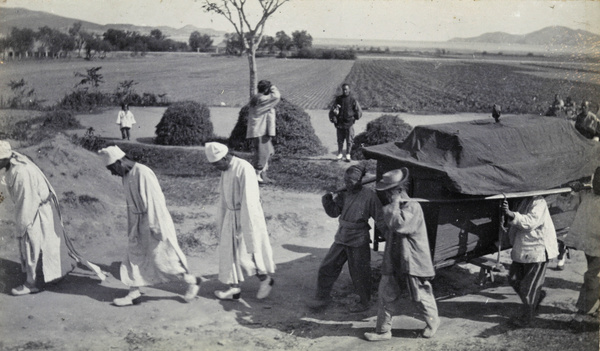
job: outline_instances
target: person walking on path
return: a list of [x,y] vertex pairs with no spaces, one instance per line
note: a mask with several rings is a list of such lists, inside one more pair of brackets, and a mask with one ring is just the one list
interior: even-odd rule
[[130,140],[130,130],[136,122],[133,113],[129,109],[128,104],[124,103],[121,106],[121,110],[119,111],[116,123],[120,126],[121,136],[122,134],[122,139]]
[[335,125],[336,131],[338,150],[337,160],[341,160],[345,157],[342,155],[344,142],[346,142],[346,151],[345,160],[350,163],[351,159],[351,153],[354,136],[354,130],[353,126],[356,120],[360,119],[362,116],[362,110],[360,105],[356,99],[351,94],[350,84],[344,83],[342,86],[342,94],[336,97],[329,112],[330,121]]
[[281,96],[279,90],[267,80],[261,80],[257,86],[258,93],[250,99],[246,139],[252,139],[253,147],[253,165],[255,169],[257,179],[259,183],[272,183],[273,181],[268,177],[266,172],[268,168],[270,158],[274,153],[274,148],[272,143],[272,139],[276,134],[276,117],[275,106],[280,102]]
[[550,215],[546,201],[540,196],[534,196],[522,200],[518,206],[517,211],[511,211],[508,203],[505,199],[502,204],[502,212],[509,221],[508,237],[512,246],[511,257],[513,261],[509,269],[508,279],[510,284],[520,297],[523,303],[521,314],[509,320],[512,324],[520,328],[529,325],[534,318],[539,305],[547,293],[542,289],[549,260],[558,257],[558,246],[555,228]]
[[270,276],[276,271],[266,223],[261,203],[256,173],[252,165],[246,161],[230,154],[227,146],[214,142],[205,144],[205,151],[208,161],[222,173],[218,187],[220,197],[217,212],[217,232],[219,236],[219,272],[218,277],[221,282],[229,285],[229,289],[222,291],[215,291],[215,297],[224,300],[238,300],[241,295],[240,285],[244,280],[244,271],[249,276],[256,275],[261,282],[256,296],[259,300],[266,298],[271,291],[275,280]]
[[183,299],[187,302],[193,301],[199,290],[197,278],[190,273],[186,258],[180,248],[177,240],[175,228],[170,214],[166,206],[166,201],[156,176],[152,170],[146,166],[131,160],[126,155],[118,146],[110,146],[99,151],[104,163],[111,174],[121,177],[127,205],[128,229],[128,238],[127,257],[120,267],[120,277],[122,282],[131,288],[125,297],[113,299],[114,306],[129,306],[139,302],[141,295],[140,287],[176,280],[182,280],[189,285]]
[[330,293],[345,263],[348,262],[348,266],[354,287],[360,298],[358,304],[349,307],[351,312],[360,312],[368,310],[371,296],[371,263],[369,227],[368,220],[374,218],[376,227],[379,231],[384,232],[386,228],[383,218],[382,206],[374,190],[362,186],[362,179],[365,174],[365,168],[360,165],[353,165],[346,170],[344,176],[346,190],[334,197],[333,193],[327,193],[322,198],[322,203],[326,213],[333,218],[339,218],[339,226],[335,236],[334,241],[322,262],[318,272],[317,283],[317,289],[314,299],[308,302],[309,308],[318,309],[326,307],[331,301]]
[[[12,150],[10,144],[6,141],[0,140],[0,168],[6,172],[3,178],[12,199],[16,206],[16,235],[19,241],[19,247],[22,271],[26,274],[26,280],[24,284],[11,290],[11,294],[17,296],[40,292],[38,282],[41,277],[37,274],[42,273],[44,283],[56,281],[60,279],[75,268],[75,262],[67,257],[66,253],[74,260],[85,265],[96,273],[100,279],[104,280],[106,276],[99,267],[89,262],[77,253],[65,231],[56,193],[43,173],[29,158]],[[67,246],[65,250],[60,246]],[[55,218],[59,220],[57,224]]]
[[423,338],[432,338],[440,325],[437,306],[430,281],[434,278],[435,274],[432,262],[424,216],[421,206],[418,202],[411,201],[406,191],[408,185],[409,173],[407,167],[387,172],[376,185],[376,189],[388,203],[383,208],[384,218],[388,228],[386,243],[381,271],[382,275],[379,287],[379,305],[375,332],[368,332],[363,335],[369,341],[379,341],[392,339],[392,314],[399,312],[398,304],[401,293],[401,287],[405,284],[415,307],[425,321],[426,326],[422,333]]
[[[565,240],[565,246],[572,247],[584,251],[587,263],[587,270],[583,276],[583,281],[576,304],[577,310],[574,320],[575,322],[590,321],[598,323],[598,311],[600,303],[599,299],[600,295],[600,184],[600,167],[597,167],[592,178],[592,191],[581,192],[581,202],[578,207],[576,214],[568,235]],[[583,188],[583,183],[576,182],[571,185],[575,191],[581,191]]]

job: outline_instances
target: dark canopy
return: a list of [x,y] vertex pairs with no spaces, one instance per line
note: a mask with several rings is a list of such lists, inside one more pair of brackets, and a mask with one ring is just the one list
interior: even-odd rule
[[487,195],[503,193],[551,189],[592,174],[597,166],[600,166],[600,143],[583,137],[569,121],[556,118],[531,115],[521,116],[503,117],[498,124],[491,119],[424,126],[416,126],[404,142],[383,144],[364,148],[363,152],[366,158],[382,160],[410,168],[418,167],[441,174],[441,186],[452,192],[470,195]]

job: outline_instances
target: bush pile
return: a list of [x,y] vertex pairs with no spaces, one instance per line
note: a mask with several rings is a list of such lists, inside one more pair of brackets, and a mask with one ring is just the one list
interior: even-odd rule
[[83,128],[79,121],[75,117],[74,112],[67,110],[56,110],[48,112],[43,116],[44,120],[42,124],[44,128],[51,128],[59,130],[70,129],[76,129]]
[[113,104],[112,94],[104,93],[96,91],[92,92],[85,90],[76,90],[65,96],[63,98],[54,108],[76,111],[90,111],[98,107],[111,106],[115,105]]
[[210,119],[210,110],[206,105],[191,101],[176,102],[166,110],[156,128],[156,133],[155,143],[162,145],[202,145],[213,138],[213,125]]
[[361,149],[367,146],[377,145],[386,143],[403,141],[413,128],[396,115],[382,115],[382,116],[368,123],[366,127],[366,131],[359,134],[354,138],[352,151],[351,154],[354,159],[365,159]]
[[[327,151],[322,145],[315,133],[310,121],[310,116],[301,108],[284,99],[276,106],[276,136],[273,141],[276,154],[283,155],[306,156],[314,156],[323,154]],[[240,110],[237,122],[229,137],[228,144],[231,149],[239,151],[250,151],[251,143],[246,140],[246,136],[249,107],[247,104]]]

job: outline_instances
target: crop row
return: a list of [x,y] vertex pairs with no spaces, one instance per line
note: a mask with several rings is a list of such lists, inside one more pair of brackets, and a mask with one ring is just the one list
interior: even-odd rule
[[404,60],[357,60],[346,80],[354,86],[354,93],[364,108],[376,108],[387,111],[423,112],[442,113],[465,112],[490,112],[493,104],[501,105],[505,113],[544,113],[554,98],[555,93],[564,97],[571,96],[575,101],[590,100],[597,104],[596,100],[600,99],[600,85],[585,80],[586,72],[569,71],[556,74],[551,79],[539,73],[547,73],[554,69],[550,67],[529,67],[513,64],[481,62],[454,62],[439,60],[408,61]]

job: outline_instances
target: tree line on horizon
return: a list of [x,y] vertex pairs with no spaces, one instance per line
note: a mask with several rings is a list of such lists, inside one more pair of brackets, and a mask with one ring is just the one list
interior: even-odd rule
[[[81,22],[76,22],[65,32],[46,26],[41,27],[36,31],[32,29],[13,27],[7,37],[0,39],[0,51],[11,49],[15,57],[40,56],[55,58],[68,57],[72,51],[77,51],[77,56],[91,59],[97,56],[103,58],[109,51],[129,51],[133,54],[143,54],[147,52],[183,52],[187,51],[206,52],[214,50],[213,39],[210,35],[195,31],[191,33],[187,43],[167,38],[160,29],[153,29],[147,36],[138,32],[110,28],[102,34],[95,33],[85,30]],[[276,54],[276,48],[280,55],[293,50],[297,52],[312,48],[313,37],[305,30],[296,30],[289,35],[283,31],[278,31],[274,37],[265,35],[259,47],[259,51],[268,54]],[[227,33],[224,37],[225,48],[223,53],[229,55],[242,55],[244,51],[243,39],[236,33]]]

